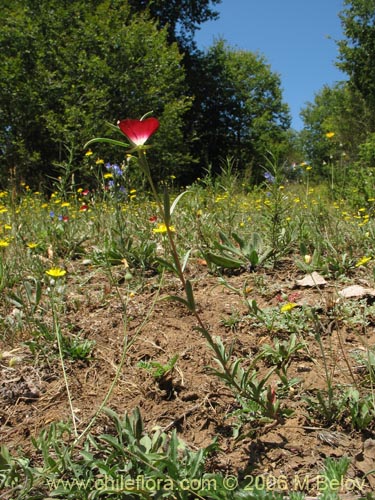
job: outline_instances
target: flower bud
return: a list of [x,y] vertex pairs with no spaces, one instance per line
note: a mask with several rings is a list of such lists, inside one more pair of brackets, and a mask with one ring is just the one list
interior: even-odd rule
[[307,254],[304,257],[304,261],[308,266],[311,263],[312,259],[311,255]]

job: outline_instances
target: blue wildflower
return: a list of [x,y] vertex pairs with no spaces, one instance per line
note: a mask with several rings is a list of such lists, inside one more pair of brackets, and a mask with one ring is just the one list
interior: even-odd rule
[[268,182],[273,183],[275,182],[275,178],[270,172],[266,171],[263,175],[264,175],[264,177]]
[[121,168],[117,164],[113,164],[107,163],[105,166],[108,171],[109,171],[115,176],[119,177],[123,175],[123,172]]

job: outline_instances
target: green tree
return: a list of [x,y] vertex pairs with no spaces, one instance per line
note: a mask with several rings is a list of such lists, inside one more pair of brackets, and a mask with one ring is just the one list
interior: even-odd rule
[[338,42],[339,52],[339,58],[338,67],[348,74],[350,84],[362,97],[366,105],[370,119],[368,123],[369,128],[368,132],[375,132],[375,20],[375,0],[345,0],[343,4],[347,7],[340,14],[345,39]]
[[156,19],[160,28],[166,28],[168,33],[168,39],[170,43],[177,41],[185,49],[190,51],[194,45],[193,39],[195,32],[201,24],[209,20],[213,20],[218,17],[218,13],[212,9],[211,5],[218,5],[222,0],[129,0],[132,11],[136,13],[148,11],[153,19]]
[[[131,16],[130,8],[125,0],[98,0],[89,2],[81,0],[17,0],[0,11],[1,30],[0,35],[0,132],[1,164],[3,173],[16,170],[17,175],[35,183],[46,179],[46,174],[55,176],[59,166],[79,167],[83,153],[82,146],[91,137],[109,133],[104,127],[105,121],[116,123],[118,119],[141,116],[151,110],[160,119],[161,125],[151,154],[158,158],[157,175],[162,176],[178,166],[190,161],[189,151],[183,133],[184,115],[191,105],[185,91],[185,75],[177,45],[168,44],[166,30],[159,30],[155,22],[143,15]],[[103,147],[101,151],[107,161],[119,161],[124,152]]]
[[[316,94],[313,102],[307,104],[301,113],[304,123],[304,128],[299,135],[305,159],[313,163],[314,167],[314,173],[319,176],[330,176],[328,164],[334,161],[339,161],[343,155],[346,162],[356,161],[359,146],[366,138],[366,131],[368,127],[368,116],[365,109],[365,103],[361,95],[346,82],[341,82],[331,87],[326,85]],[[332,138],[327,138],[326,134],[330,132],[335,134]]]
[[[288,148],[287,131],[290,126],[289,107],[283,102],[279,76],[273,72],[263,57],[251,52],[232,48],[223,40],[219,40],[206,52],[196,56],[193,62],[191,74],[195,78],[189,82],[194,93],[194,103],[192,108],[190,125],[196,137],[195,145],[198,157],[204,160],[206,168],[210,164],[216,169],[222,160],[229,156],[236,158],[241,169],[252,170],[254,166],[264,162],[264,156],[270,151],[283,157]],[[255,177],[260,176],[255,171]]]

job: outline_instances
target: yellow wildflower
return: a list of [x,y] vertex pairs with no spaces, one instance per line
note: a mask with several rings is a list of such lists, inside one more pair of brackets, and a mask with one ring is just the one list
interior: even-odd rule
[[[158,225],[155,229],[154,227],[153,231],[155,233],[166,233],[167,231],[167,226],[163,223],[159,224]],[[173,226],[169,226],[169,230],[172,232],[175,232],[175,228]]]
[[91,149],[89,149],[85,154],[85,156],[91,156],[93,153]]
[[293,302],[288,302],[282,306],[280,310],[282,313],[291,311],[291,310],[297,306],[297,304]]
[[46,274],[50,276],[55,278],[62,277],[66,274],[66,271],[63,269],[55,267],[56,268],[52,268],[46,271]]
[[4,248],[9,246],[10,242],[6,240],[0,240],[0,248]]
[[372,258],[371,256],[366,256],[368,257],[362,257],[355,265],[355,267],[359,267],[363,265],[364,265],[369,262]]
[[329,132],[324,135],[329,139],[334,137],[335,133],[333,132]]

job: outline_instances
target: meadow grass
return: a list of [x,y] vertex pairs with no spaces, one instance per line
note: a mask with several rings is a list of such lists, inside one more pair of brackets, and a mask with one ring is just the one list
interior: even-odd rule
[[[94,344],[66,331],[67,304],[66,287],[84,287],[89,275],[104,272],[111,278],[115,289],[120,288],[113,278],[113,269],[122,268],[125,283],[121,292],[124,320],[123,359],[129,346],[126,334],[127,301],[146,289],[150,273],[158,278],[160,289],[176,263],[171,257],[169,235],[158,206],[147,191],[126,186],[126,190],[73,188],[68,192],[58,190],[47,196],[24,187],[20,196],[8,191],[0,192],[0,291],[2,297],[0,315],[0,336],[3,353],[25,344],[31,351],[34,367],[42,359],[65,366],[66,360],[79,359],[90,362]],[[357,279],[365,280],[368,287],[373,287],[374,199],[369,198],[359,206],[356,198],[334,198],[327,186],[267,179],[260,187],[247,186],[237,175],[223,171],[217,178],[208,176],[194,182],[174,206],[170,228],[182,271],[203,263],[205,273],[217,277],[223,286],[230,285],[226,279],[233,272],[258,274],[258,297],[262,296],[261,269],[277,270],[287,261],[307,274],[315,271],[341,285]],[[274,333],[289,332],[290,337],[264,346],[257,357],[245,364],[221,339],[214,340],[205,329],[215,368],[210,372],[225,383],[238,402],[237,424],[232,426],[234,438],[243,439],[242,426],[256,421],[256,428],[277,423],[288,417],[290,409],[286,396],[298,382],[287,375],[291,360],[301,350],[309,351],[309,343],[316,342],[321,350],[322,370],[326,376],[327,387],[316,395],[304,395],[315,421],[328,426],[336,420],[350,420],[349,428],[361,432],[375,427],[374,354],[370,346],[364,346],[362,379],[353,373],[352,360],[347,360],[353,383],[343,392],[336,387],[331,365],[337,357],[336,347],[323,343],[318,314],[313,308],[294,309],[294,302],[287,297],[282,298],[283,307],[261,309],[256,298],[251,302],[245,289],[237,289],[248,311],[246,315],[234,312],[231,329],[243,320]],[[57,478],[84,479],[91,484],[103,473],[114,479],[124,456],[128,462],[128,480],[141,474],[150,479],[170,480],[173,486],[186,477],[199,481],[214,479],[218,487],[215,492],[207,491],[204,484],[197,490],[176,491],[173,498],[238,498],[223,485],[224,475],[205,473],[204,461],[216,448],[216,443],[198,451],[188,450],[174,431],[170,436],[160,430],[144,431],[141,414],[136,411],[122,419],[111,410],[100,407],[114,422],[115,434],[96,437],[89,432],[93,422],[78,430],[71,404],[72,425],[60,422],[33,440],[44,462],[37,465],[21,454],[12,456],[3,445],[0,462],[2,483],[9,491],[9,498],[42,498]],[[330,310],[331,322],[348,321],[367,329],[374,307],[363,302],[360,316],[356,307],[334,305]],[[60,498],[97,498],[105,493],[108,498],[124,498],[110,486],[89,494],[87,489],[54,483],[54,495]],[[136,485],[131,498],[154,498],[144,485]],[[277,498],[277,493],[260,490],[252,496],[237,496],[241,498]],[[174,365],[147,364],[164,368],[159,379],[174,370]],[[270,370],[261,376],[257,368],[261,359]],[[3,361],[10,366],[17,364],[17,359],[4,357]],[[167,487],[157,498],[170,498]],[[69,379],[65,374],[66,391],[69,395]],[[180,194],[171,192],[170,203]],[[278,379],[276,389],[269,381]]]

